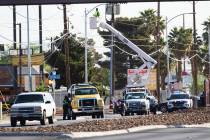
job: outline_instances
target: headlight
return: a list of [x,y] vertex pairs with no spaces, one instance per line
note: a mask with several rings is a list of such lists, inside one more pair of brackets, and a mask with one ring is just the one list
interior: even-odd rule
[[168,102],[168,105],[173,105],[173,102]]
[[144,102],[139,103],[142,105],[146,105],[146,103]]
[[72,103],[72,107],[77,107],[78,105],[78,101],[77,100],[73,100]]
[[40,107],[34,107],[34,112],[40,112],[38,113],[42,112],[42,108]]
[[104,103],[102,99],[99,99],[98,102],[98,106],[104,106]]
[[187,101],[183,101],[184,104],[187,104],[189,102]]
[[18,112],[18,108],[16,108],[12,107],[10,111],[11,112]]

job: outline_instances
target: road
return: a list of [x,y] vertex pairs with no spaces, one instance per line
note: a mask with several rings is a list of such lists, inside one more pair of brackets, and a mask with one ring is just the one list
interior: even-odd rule
[[122,140],[142,140],[146,139],[147,140],[209,140],[210,136],[210,129],[204,128],[169,128],[167,129],[161,129],[151,130],[134,133],[132,133],[124,135],[109,136],[105,137],[89,138],[81,139],[84,140]]
[[[208,128],[169,128],[167,129],[157,129],[144,131],[122,135],[109,136],[99,137],[90,138],[76,139],[79,140],[129,140],[145,140],[143,139],[152,140],[209,140],[210,136],[210,129]],[[19,136],[21,137],[0,137],[1,140],[8,140],[8,138],[11,140],[70,140],[70,138],[62,137],[49,137],[51,136],[43,137],[37,137],[33,136],[27,137]]]
[[[77,117],[77,120],[63,120],[63,117],[61,116],[56,116],[56,120],[54,124],[51,124],[54,126],[59,125],[63,125],[76,123],[81,122],[88,120],[92,120],[92,117],[90,116],[85,116]],[[35,126],[33,127],[42,126],[39,121],[26,121],[26,126],[22,126],[25,127],[31,127]],[[118,114],[105,114],[105,118],[104,119],[114,118],[118,118],[122,117]],[[9,120],[4,123],[0,123],[0,127],[11,127],[11,125],[9,119],[7,119]],[[17,124],[18,128],[20,126],[19,121]],[[47,125],[49,125],[48,123]]]

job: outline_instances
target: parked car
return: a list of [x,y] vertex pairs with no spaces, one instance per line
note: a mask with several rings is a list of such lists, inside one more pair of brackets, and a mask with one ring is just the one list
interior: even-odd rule
[[11,126],[15,127],[17,125],[17,121],[20,121],[21,126],[26,124],[26,120],[31,121],[36,120],[40,121],[41,125],[45,125],[46,123],[46,119],[48,119],[49,123],[49,124],[53,124],[55,122],[53,121],[56,111],[56,106],[54,101],[50,93],[44,92],[30,92],[26,93],[22,93],[18,95],[17,96],[15,100],[13,105],[11,107],[10,114],[10,118]]
[[175,110],[183,109],[187,109],[192,108],[193,104],[193,102],[190,96],[190,94],[188,94],[182,91],[178,91],[180,92],[176,92],[172,94],[171,95],[168,100],[167,103],[168,112],[171,112]]

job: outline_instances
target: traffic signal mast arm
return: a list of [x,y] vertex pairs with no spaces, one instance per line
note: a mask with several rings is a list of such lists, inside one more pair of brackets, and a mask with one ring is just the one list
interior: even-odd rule
[[138,54],[136,55],[141,58],[141,59],[144,63],[145,64],[141,65],[139,69],[144,69],[146,67],[149,69],[153,68],[157,62],[151,57],[142,50],[136,45],[129,40],[125,37],[117,30],[108,24],[104,22],[100,22],[99,25],[99,27],[101,27],[110,31],[120,40],[124,43],[134,51]]

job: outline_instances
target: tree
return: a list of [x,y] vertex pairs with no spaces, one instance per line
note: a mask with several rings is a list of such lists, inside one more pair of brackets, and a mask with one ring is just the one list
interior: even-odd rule
[[[70,57],[69,61],[71,70],[70,76],[71,74],[71,83],[80,83],[84,82],[84,66],[85,68],[84,61],[84,52],[85,50],[83,45],[84,43],[84,39],[82,38],[77,38],[75,34],[70,34],[70,36],[68,38],[68,44]],[[63,45],[63,38],[59,39],[59,37],[55,37],[54,40],[58,40],[54,43],[55,48],[56,46],[56,51],[54,52],[51,50],[49,50],[46,54],[45,52],[45,57],[48,58],[47,63],[52,67],[57,69],[57,74],[58,72],[61,76],[62,77],[58,80],[56,80],[56,87],[59,88],[61,84],[62,85],[67,86],[65,82],[66,81],[65,70],[65,49]],[[97,64],[97,60],[100,59],[100,55],[96,54],[98,53],[93,50],[95,49],[89,49],[88,54],[88,64],[89,74],[94,68],[96,62]],[[88,45],[94,45],[94,43],[92,39],[88,40]],[[92,76],[92,75],[90,73],[89,78],[90,80]]]
[[[208,40],[208,26],[210,25],[210,17],[207,19],[207,21],[204,21],[203,26],[204,26],[204,29],[203,30],[204,30],[204,33],[202,34],[202,37],[203,37],[204,46],[200,48],[200,50],[199,50],[199,54],[201,57],[204,58],[205,61],[201,61],[201,63],[203,64],[203,67],[204,68],[202,72],[204,73],[204,75],[208,77],[209,74],[209,63],[207,63],[207,62],[209,62],[210,60],[208,59],[209,58],[209,54],[208,54],[208,43],[209,43],[209,40]],[[207,61],[206,63],[205,61]]]
[[[176,26],[175,29],[174,27],[170,33],[169,32],[169,37],[168,41],[169,47],[171,50],[172,55],[173,55],[179,60],[180,60],[187,55],[187,48],[189,51],[192,45],[192,29],[185,29],[181,27],[179,30]],[[180,81],[181,81],[181,77],[182,69],[181,61],[178,61],[177,76],[177,80]]]

